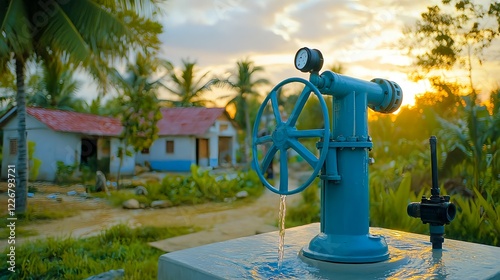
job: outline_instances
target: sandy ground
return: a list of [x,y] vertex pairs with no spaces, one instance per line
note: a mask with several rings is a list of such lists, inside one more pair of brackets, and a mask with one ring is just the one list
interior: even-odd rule
[[[57,220],[35,222],[23,226],[22,230],[35,231],[39,234],[35,236],[17,238],[15,243],[20,244],[29,240],[52,237],[65,237],[82,238],[99,234],[102,230],[118,224],[126,224],[133,227],[150,226],[168,227],[183,226],[201,227],[203,231],[165,241],[154,242],[150,245],[166,251],[172,251],[224,240],[277,230],[275,226],[278,218],[279,200],[279,195],[266,190],[264,194],[256,200],[252,202],[239,201],[227,203],[209,203],[201,205],[172,207],[164,209],[146,209],[128,210],[111,207],[105,199],[97,198],[87,199],[76,196],[67,196],[67,192],[78,187],[61,187],[48,185],[38,186],[40,192],[36,194],[35,198],[29,198],[29,205],[56,211],[69,211],[73,209],[79,209],[78,215]],[[300,200],[300,195],[287,196],[287,206],[291,205]],[[61,201],[47,198],[47,194],[60,192]],[[7,240],[0,240],[0,249],[6,248]]]

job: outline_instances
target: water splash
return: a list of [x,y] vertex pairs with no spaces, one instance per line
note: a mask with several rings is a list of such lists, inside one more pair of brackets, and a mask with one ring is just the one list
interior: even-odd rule
[[281,271],[284,257],[284,249],[285,227],[286,205],[286,195],[280,195],[279,216],[279,233],[278,254],[278,270]]

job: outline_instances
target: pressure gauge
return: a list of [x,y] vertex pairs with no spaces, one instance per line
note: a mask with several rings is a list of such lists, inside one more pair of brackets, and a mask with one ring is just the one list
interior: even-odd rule
[[297,51],[295,58],[295,67],[299,70],[303,72],[312,72],[321,70],[323,63],[323,57],[320,51],[316,49],[311,49],[304,47]]

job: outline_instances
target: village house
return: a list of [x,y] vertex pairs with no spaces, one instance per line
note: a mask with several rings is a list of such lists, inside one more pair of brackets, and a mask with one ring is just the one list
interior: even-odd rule
[[[192,163],[205,167],[214,167],[233,165],[236,161],[235,156],[237,147],[236,140],[237,130],[226,113],[224,108],[211,108],[192,107],[188,108],[161,108],[162,118],[158,123],[159,136],[149,149],[144,150],[124,159],[120,173],[125,175],[134,173],[135,164],[150,166],[151,170],[164,171],[188,171]],[[86,165],[95,170],[100,170],[106,173],[116,174],[119,166],[118,149],[120,145],[119,137],[123,128],[119,119],[75,112],[52,109],[28,107],[26,121],[27,140],[35,144],[33,158],[41,160],[37,180],[53,181],[56,176],[58,160],[66,165]],[[3,131],[3,153],[1,175],[2,179],[7,177],[7,166],[16,163],[17,157],[17,143],[18,133],[17,129],[16,108],[14,107],[0,117],[0,126]]]
[[[53,181],[56,176],[58,160],[65,165],[76,165],[85,164],[93,169],[97,169],[107,173],[116,173],[119,165],[119,159],[116,155],[120,144],[118,138],[122,130],[121,122],[117,118],[99,116],[90,114],[42,108],[27,107],[26,121],[27,141],[35,143],[33,158],[41,160],[37,180]],[[13,107],[0,118],[0,125],[3,131],[3,153],[1,175],[4,179],[7,175],[7,165],[16,163],[17,155],[17,140],[18,136],[17,125],[17,108]],[[135,163],[135,154],[131,157],[125,157],[121,168],[122,174],[133,174]]]
[[139,152],[136,157],[136,163],[143,165],[149,165],[153,170],[164,171],[189,171],[191,165],[196,164],[202,167],[216,167],[232,165],[236,164],[237,135],[237,131],[236,127],[227,114],[224,108],[185,107],[187,108],[161,108],[162,118],[158,123],[159,136],[150,148]]

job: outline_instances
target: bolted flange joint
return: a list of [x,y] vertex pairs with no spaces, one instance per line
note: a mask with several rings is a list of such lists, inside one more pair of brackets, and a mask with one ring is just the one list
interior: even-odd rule
[[370,81],[376,83],[381,87],[383,91],[384,95],[383,101],[375,106],[371,105],[370,108],[377,112],[386,113],[391,113],[397,110],[401,106],[403,97],[402,90],[398,84],[392,81],[380,78],[376,78]]

